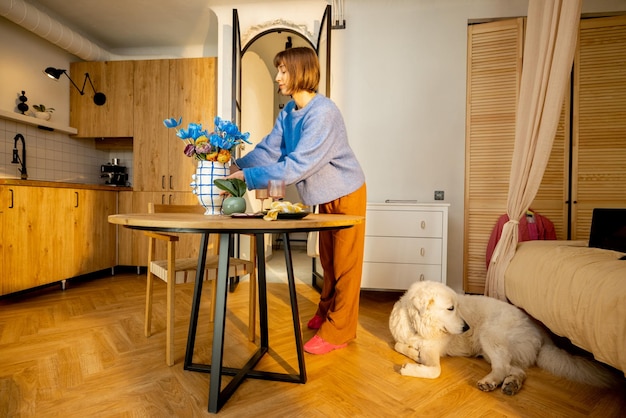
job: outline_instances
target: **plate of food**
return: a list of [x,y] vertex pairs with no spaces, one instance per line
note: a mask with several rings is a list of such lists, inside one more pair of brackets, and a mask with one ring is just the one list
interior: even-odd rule
[[265,211],[264,219],[270,221],[279,219],[290,220],[302,219],[312,212],[306,210],[307,206],[301,203],[292,204],[291,202],[283,201],[277,201],[271,203],[269,210]]

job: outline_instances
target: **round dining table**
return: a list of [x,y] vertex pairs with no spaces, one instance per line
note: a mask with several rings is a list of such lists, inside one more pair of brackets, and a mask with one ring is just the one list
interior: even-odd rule
[[[193,233],[201,235],[194,291],[184,365],[185,370],[210,373],[208,411],[216,414],[243,381],[247,378],[299,383],[306,383],[306,378],[303,345],[290,245],[289,234],[297,232],[308,232],[349,228],[365,221],[365,217],[336,214],[316,214],[310,213],[303,217],[287,214],[281,215],[277,220],[271,221],[252,215],[227,216],[180,213],[133,213],[110,215],[107,220],[111,223],[138,230],[157,231],[171,233]],[[223,360],[229,259],[233,249],[233,237],[238,234],[252,234],[256,236],[256,249],[259,308],[259,319],[260,339],[258,349],[241,368],[223,367]],[[254,367],[269,349],[268,320],[264,234],[280,234],[283,241],[286,267],[299,370],[298,374],[283,373],[255,370]],[[216,300],[214,308],[214,325],[211,364],[193,363],[193,356],[202,288],[202,279],[210,234],[220,234]],[[224,374],[234,378],[221,390],[221,379]]]

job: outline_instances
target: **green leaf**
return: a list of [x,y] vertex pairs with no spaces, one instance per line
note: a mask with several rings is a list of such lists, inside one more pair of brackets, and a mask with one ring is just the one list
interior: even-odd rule
[[40,112],[47,112],[51,113],[56,109],[52,108],[46,108],[46,106],[42,104],[37,104],[39,105],[33,105],[33,108],[36,110]]
[[213,182],[218,188],[227,192],[231,195],[237,197],[242,197],[245,195],[247,188],[246,184],[244,181],[237,179],[217,179]]

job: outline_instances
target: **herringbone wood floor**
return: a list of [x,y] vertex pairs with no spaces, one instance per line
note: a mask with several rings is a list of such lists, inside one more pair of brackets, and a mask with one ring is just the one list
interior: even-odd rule
[[[152,338],[143,336],[144,277],[129,272],[112,276],[72,281],[64,292],[57,286],[0,299],[0,417],[185,417],[206,416],[209,375],[182,370],[192,287],[185,284],[177,288],[176,350],[177,364],[167,368],[164,359],[165,284],[156,281]],[[523,389],[517,396],[509,397],[499,392],[485,393],[476,388],[475,382],[489,371],[483,359],[444,358],[442,377],[436,380],[425,380],[403,377],[397,371],[400,365],[410,360],[393,351],[387,326],[388,316],[399,293],[362,292],[358,337],[348,348],[322,356],[306,355],[308,381],[305,385],[249,379],[245,381],[220,411],[220,416],[323,417],[442,417],[446,416],[463,417],[626,417],[626,389],[600,390],[561,379],[535,368],[531,369]],[[297,365],[286,284],[271,282],[268,286],[271,352],[258,367],[279,372],[296,370]],[[244,280],[228,298],[227,339],[224,352],[226,364],[237,368],[254,348],[246,339],[247,315],[247,284]],[[206,297],[202,308],[194,361],[210,361],[210,334],[212,327],[205,318],[210,305]],[[298,300],[303,324],[314,313],[318,295],[309,285],[298,284]],[[304,326],[304,341],[314,334]]]

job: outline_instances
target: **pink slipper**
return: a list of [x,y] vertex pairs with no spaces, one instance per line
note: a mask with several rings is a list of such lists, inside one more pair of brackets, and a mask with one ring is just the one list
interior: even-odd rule
[[325,354],[329,352],[347,347],[347,343],[336,345],[330,343],[326,341],[317,335],[315,335],[306,343],[305,343],[303,347],[305,352],[312,354]]
[[319,329],[325,320],[324,318],[316,314],[308,323],[307,326],[310,329]]

